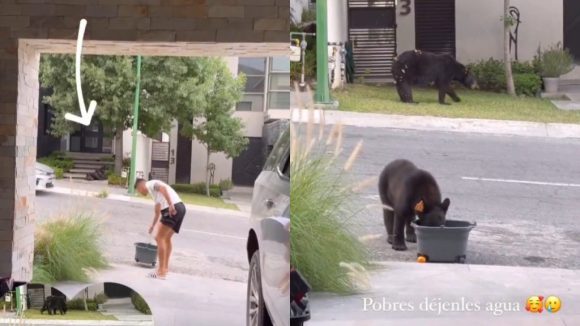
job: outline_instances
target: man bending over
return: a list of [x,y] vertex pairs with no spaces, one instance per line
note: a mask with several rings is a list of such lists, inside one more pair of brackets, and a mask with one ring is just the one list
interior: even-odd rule
[[169,271],[169,261],[172,250],[172,236],[179,231],[186,213],[186,208],[179,196],[170,186],[159,180],[153,180],[147,181],[143,179],[137,179],[135,183],[135,189],[141,194],[145,196],[149,194],[155,202],[153,222],[148,231],[151,235],[158,221],[161,221],[155,238],[158,248],[158,259],[159,263],[157,271],[149,274],[148,278],[165,279]]

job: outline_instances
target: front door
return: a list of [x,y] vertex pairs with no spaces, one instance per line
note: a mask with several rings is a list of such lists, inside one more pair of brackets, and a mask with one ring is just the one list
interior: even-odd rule
[[415,25],[416,33],[415,38],[416,44],[416,48],[423,51],[438,53],[444,53],[449,54],[455,57],[456,47],[455,16],[455,0],[415,0]]
[[89,126],[84,126],[81,128],[82,132],[81,143],[81,152],[88,152],[101,153],[102,151],[103,131],[103,127],[99,120],[94,119]]
[[580,62],[580,37],[578,37],[580,34],[580,1],[576,0],[564,0],[564,47],[568,49],[575,58],[576,62]]
[[82,126],[78,127],[70,136],[70,151],[74,152],[103,153],[103,127],[101,122],[94,118],[89,126]]

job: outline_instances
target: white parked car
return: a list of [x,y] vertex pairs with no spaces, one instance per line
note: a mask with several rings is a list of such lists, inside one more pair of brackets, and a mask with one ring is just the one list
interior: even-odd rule
[[50,167],[44,164],[36,162],[36,190],[44,190],[50,188],[54,186],[53,182],[55,178],[55,174],[54,170]]

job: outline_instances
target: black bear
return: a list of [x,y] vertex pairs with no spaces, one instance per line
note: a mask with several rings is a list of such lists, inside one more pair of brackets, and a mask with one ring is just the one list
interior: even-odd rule
[[40,312],[41,312],[42,315],[44,311],[48,311],[49,316],[50,315],[56,315],[57,311],[58,310],[61,315],[62,315],[66,314],[67,310],[66,302],[66,298],[62,296],[48,296],[45,300],[42,308]]
[[447,198],[442,201],[439,188],[433,176],[428,172],[417,168],[411,161],[400,159],[388,164],[381,173],[379,180],[379,193],[383,208],[384,223],[387,231],[387,240],[394,250],[407,250],[403,233],[405,230],[406,240],[410,242],[416,242],[415,232],[410,223],[418,216],[418,224],[428,226],[439,226],[445,224],[445,216],[451,201]]
[[439,104],[445,104],[445,97],[447,93],[455,102],[461,101],[451,86],[453,80],[457,81],[469,88],[474,89],[478,87],[475,79],[473,75],[465,66],[458,62],[451,56],[447,54],[438,54],[416,50],[411,51],[405,51],[395,58],[392,68],[393,78],[399,95],[402,102],[409,103],[414,103],[412,93],[412,84],[433,84],[439,89]]

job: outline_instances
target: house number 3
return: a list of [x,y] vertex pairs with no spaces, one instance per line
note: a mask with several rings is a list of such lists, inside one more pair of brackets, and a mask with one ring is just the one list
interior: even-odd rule
[[411,9],[411,0],[401,0],[402,5],[401,6],[402,10],[400,14],[403,16],[409,15],[410,14],[412,10]]

